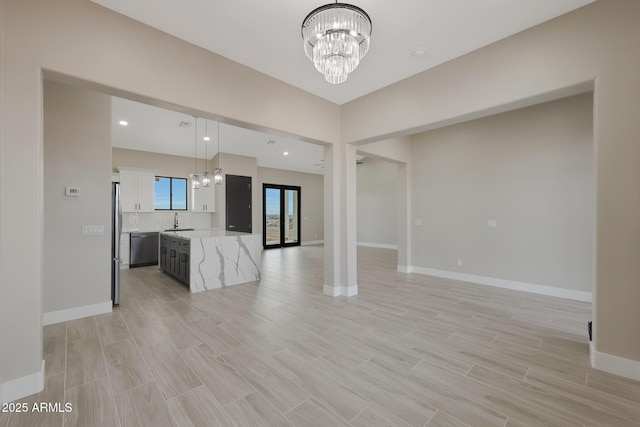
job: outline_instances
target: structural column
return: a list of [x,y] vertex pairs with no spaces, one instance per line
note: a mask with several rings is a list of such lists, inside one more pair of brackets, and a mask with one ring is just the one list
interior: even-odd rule
[[325,242],[324,293],[331,296],[352,296],[358,293],[357,278],[356,214],[356,147],[350,144],[336,143],[331,145],[326,145],[324,151],[324,238]]

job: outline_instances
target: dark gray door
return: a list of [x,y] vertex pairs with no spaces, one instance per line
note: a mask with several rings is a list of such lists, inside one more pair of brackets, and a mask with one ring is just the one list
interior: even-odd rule
[[226,175],[225,179],[226,185],[226,230],[251,233],[252,231],[252,207],[251,209],[252,198],[251,177],[244,176]]

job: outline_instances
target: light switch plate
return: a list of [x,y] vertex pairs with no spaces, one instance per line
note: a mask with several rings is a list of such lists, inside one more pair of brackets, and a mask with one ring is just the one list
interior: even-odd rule
[[104,235],[104,226],[102,225],[83,225],[81,234],[90,236],[93,235]]

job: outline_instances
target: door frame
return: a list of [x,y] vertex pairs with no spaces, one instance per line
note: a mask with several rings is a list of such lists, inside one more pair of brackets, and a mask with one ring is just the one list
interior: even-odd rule
[[[263,183],[262,200],[263,213],[262,218],[262,231],[263,249],[270,249],[297,246],[301,246],[301,187],[299,186]],[[267,209],[266,196],[267,189],[276,189],[280,190],[280,243],[267,245],[266,240],[267,233],[266,226]],[[285,190],[290,190],[297,191],[298,194],[296,206],[298,219],[297,224],[297,234],[298,238],[296,242],[286,243],[285,236],[285,230],[283,218],[285,218],[284,212],[285,200],[284,198]]]

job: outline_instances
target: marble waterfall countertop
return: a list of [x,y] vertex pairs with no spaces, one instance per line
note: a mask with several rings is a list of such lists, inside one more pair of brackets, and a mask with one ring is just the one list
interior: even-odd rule
[[254,281],[259,281],[261,277],[261,265],[262,235],[229,231],[221,229],[203,229],[205,230],[182,231],[165,231],[160,234],[190,240],[189,250],[190,274],[189,279],[191,292],[199,292]]
[[229,231],[222,229],[215,228],[213,229],[198,229],[187,231],[161,231],[161,234],[164,234],[185,239],[199,238],[218,237],[224,237],[247,236],[251,236],[254,234],[231,231]]

